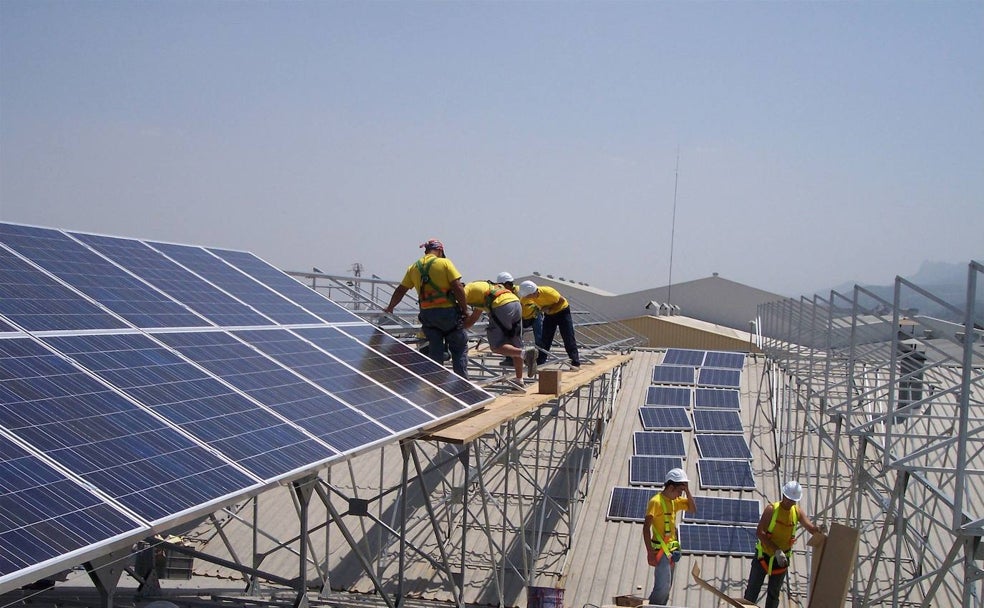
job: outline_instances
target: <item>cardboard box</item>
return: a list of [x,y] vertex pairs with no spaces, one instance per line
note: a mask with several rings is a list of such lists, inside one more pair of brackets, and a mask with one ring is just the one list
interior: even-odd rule
[[562,374],[561,370],[542,370],[537,373],[539,378],[538,389],[539,394],[561,395]]
[[616,606],[624,607],[637,608],[645,603],[646,599],[644,598],[632,595],[622,595],[614,597],[614,602]]
[[837,523],[831,523],[829,535],[825,536],[821,534],[815,535],[810,542],[814,552],[814,563],[809,608],[840,608],[844,606],[856,562],[859,540],[859,530]]

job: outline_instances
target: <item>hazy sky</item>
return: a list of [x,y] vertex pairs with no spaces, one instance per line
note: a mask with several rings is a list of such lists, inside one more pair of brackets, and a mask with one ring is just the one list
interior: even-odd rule
[[551,273],[619,293],[665,285],[669,277],[674,196],[676,207],[672,276],[674,282],[720,276],[794,297],[849,281],[882,284],[916,272],[922,259],[963,263],[984,257],[984,2],[454,2],[0,1],[0,220],[94,232],[248,250],[285,269],[348,273],[356,261],[370,274],[399,279],[427,237],[439,237],[466,280],[492,278],[498,271]]

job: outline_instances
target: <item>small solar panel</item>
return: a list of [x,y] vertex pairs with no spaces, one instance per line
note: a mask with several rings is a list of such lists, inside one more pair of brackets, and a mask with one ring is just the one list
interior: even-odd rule
[[705,356],[702,365],[704,367],[724,368],[741,370],[744,366],[745,356],[743,353],[716,351],[708,351]]
[[695,372],[696,368],[687,366],[663,365],[655,365],[653,371],[652,382],[658,384],[685,384],[692,385],[695,381]]
[[678,528],[678,536],[683,554],[750,556],[755,554],[756,539],[755,527],[705,524],[681,523]]
[[644,522],[649,499],[657,492],[651,488],[647,488],[616,486],[612,490],[607,516],[608,520],[639,522]]
[[634,453],[638,455],[663,456],[677,456],[681,458],[686,458],[686,448],[682,432],[660,432],[638,431],[634,433]]
[[705,351],[701,350],[682,349],[670,348],[666,352],[662,362],[663,365],[672,365],[698,367],[702,365],[705,354]]
[[693,414],[693,422],[695,432],[702,433],[739,433],[743,432],[742,420],[738,411],[726,410],[702,409],[694,409]]
[[717,389],[697,388],[695,391],[695,408],[706,408],[740,410],[740,394],[738,390],[726,389]]
[[673,430],[692,430],[692,424],[689,417],[687,408],[679,407],[656,407],[644,406],[639,409],[642,425],[645,430],[660,430],[664,431]]
[[708,489],[752,490],[756,487],[750,463],[748,460],[733,460],[699,459],[697,465],[700,488]]
[[715,387],[736,388],[740,387],[741,371],[732,369],[724,369],[703,367],[699,369],[697,384],[700,386]]
[[738,459],[751,460],[752,456],[744,436],[733,434],[705,434],[695,434],[695,441],[701,458],[710,459]]
[[697,507],[696,513],[684,512],[683,521],[691,523],[697,522],[723,524],[744,524],[757,525],[761,515],[761,502],[756,500],[709,496],[694,496]]
[[646,405],[665,406],[677,406],[690,408],[692,399],[692,389],[682,387],[660,386],[650,386],[647,391]]
[[661,486],[665,483],[667,472],[674,468],[682,468],[683,464],[682,458],[676,457],[652,456],[643,456],[638,455],[630,457],[629,476],[629,484],[636,485]]

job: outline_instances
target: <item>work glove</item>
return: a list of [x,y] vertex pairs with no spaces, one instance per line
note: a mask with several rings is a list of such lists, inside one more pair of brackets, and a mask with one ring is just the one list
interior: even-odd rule
[[682,553],[680,550],[676,550],[671,553],[671,560],[674,564],[675,563],[679,562],[682,557]]
[[777,568],[786,568],[788,565],[788,559],[785,553],[781,550],[777,550],[774,556],[774,563]]

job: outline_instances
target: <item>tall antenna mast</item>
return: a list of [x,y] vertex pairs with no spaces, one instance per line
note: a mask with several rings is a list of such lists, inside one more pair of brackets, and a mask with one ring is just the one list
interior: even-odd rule
[[677,192],[679,169],[679,159],[680,155],[678,144],[676,159],[673,202],[673,207],[671,225],[671,240],[669,262],[669,274],[668,281],[667,304],[672,304],[671,291],[672,293],[672,275],[673,257],[675,230],[675,220],[677,204]]

